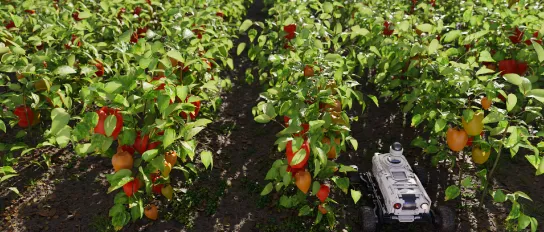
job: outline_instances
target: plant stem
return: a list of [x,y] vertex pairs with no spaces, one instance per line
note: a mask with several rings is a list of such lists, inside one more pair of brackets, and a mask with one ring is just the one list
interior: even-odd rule
[[276,120],[270,120],[280,125],[284,128],[286,128],[286,126],[285,125],[281,123]]
[[[144,101],[144,107],[143,116],[144,117],[140,118],[140,126],[141,128],[144,123],[146,113],[147,107],[147,100]],[[141,82],[142,89],[144,84],[143,81],[143,79]]]
[[[461,164],[461,160],[460,158],[458,163],[457,161],[457,163],[459,170],[459,181],[458,186],[460,193],[460,198],[462,202],[462,181],[463,169]],[[464,153],[462,153],[463,155],[461,156],[464,160],[465,156],[464,158]]]
[[25,88],[23,88],[23,94],[22,98],[24,110],[26,120],[29,124],[29,128],[30,127],[30,123],[31,124],[29,119],[27,107],[26,102],[25,92]]
[[487,192],[489,184],[490,179],[491,179],[496,168],[502,152],[502,144],[501,144],[497,157],[495,161],[491,170],[487,176],[487,178],[482,195],[480,199],[480,207],[483,206],[483,201],[484,201],[487,194]]
[[484,189],[480,198],[480,201],[479,206],[482,207],[483,205],[483,203],[487,194],[489,183],[492,177],[497,166],[502,152],[503,146],[502,140],[506,137],[506,133],[508,129],[509,125],[507,125],[504,132],[503,132],[501,140],[501,144],[500,144],[496,160],[495,161],[490,172],[488,173],[484,187]]

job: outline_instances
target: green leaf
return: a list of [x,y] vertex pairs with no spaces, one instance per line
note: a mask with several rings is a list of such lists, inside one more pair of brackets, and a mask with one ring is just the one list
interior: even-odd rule
[[528,216],[524,214],[521,214],[517,221],[518,221],[518,230],[522,231],[523,230],[528,227],[531,223],[531,217]]
[[532,84],[530,80],[528,78],[522,77],[522,83],[519,87],[520,92],[524,95],[526,95],[532,88]]
[[130,39],[133,33],[133,31],[134,30],[130,29],[129,30],[124,32],[124,33],[119,36],[119,40],[120,42],[124,42],[126,43],[130,42]]
[[[186,141],[187,140],[190,140],[197,134],[205,128],[206,127],[196,127],[192,128],[186,132],[184,137]],[[171,141],[166,141],[169,142]],[[175,133],[174,134],[175,136]]]
[[[71,134],[71,127],[70,127],[67,125],[59,131],[56,135],[55,141],[61,148],[65,148],[68,144],[70,140]],[[109,139],[107,139],[106,142],[111,141],[113,140]],[[111,144],[111,143],[107,145],[108,149]]]
[[115,195],[114,200],[114,204],[127,204],[128,202],[128,198],[126,194],[122,191],[120,192],[119,192]]
[[213,161],[212,152],[208,151],[202,151],[200,155],[202,163],[203,163],[206,168],[210,167],[210,164],[212,168],[213,166]]
[[440,45],[438,40],[437,39],[433,39],[429,45],[428,48],[428,54],[434,54],[436,52],[439,47],[439,45]]
[[274,167],[270,168],[266,175],[265,180],[274,180],[279,176],[278,169],[277,167]]
[[119,213],[112,216],[112,225],[117,228],[121,228],[126,225],[130,222],[130,215],[128,212],[124,211],[124,206],[122,205],[119,206],[123,207],[123,211]]
[[275,109],[273,105],[271,104],[263,104],[264,107],[261,108],[263,108],[263,112],[271,118],[275,118],[277,115],[275,111]]
[[377,56],[381,57],[381,54],[378,49],[374,46],[370,46],[369,50],[376,54]]
[[543,62],[544,60],[544,50],[540,44],[532,40],[531,39],[534,48],[537,54],[539,62]]
[[[325,56],[325,60],[333,62],[337,62],[335,61],[342,59],[342,56],[338,54],[333,53],[329,53]],[[372,52],[372,47],[370,48],[371,50]],[[376,49],[375,46],[374,49]]]
[[165,160],[164,156],[157,156],[149,162],[155,169],[157,169],[161,171],[163,171],[165,167]]
[[0,47],[0,55],[6,53],[10,51],[10,48],[8,47]]
[[517,191],[513,193],[516,195],[516,196],[524,198],[530,201],[534,201],[525,193],[520,191]]
[[107,174],[106,177],[111,186],[108,189],[108,194],[112,192],[126,184],[134,179],[131,175],[132,175],[132,171],[127,169],[122,169],[113,174]]
[[111,94],[116,92],[120,92],[121,89],[122,91],[123,84],[117,81],[109,81],[111,82],[107,82],[104,87],[104,91]]
[[462,186],[466,188],[471,187],[472,185],[472,177],[468,176],[469,177],[464,178],[461,183]]
[[479,69],[476,73],[477,76],[480,75],[492,73],[495,73],[495,71],[487,68],[488,67],[484,66],[483,67]]
[[533,90],[529,90],[526,95],[528,97],[534,98],[541,102],[542,103],[544,103],[544,89],[531,89]]
[[54,136],[56,136],[62,128],[63,129],[68,123],[70,118],[70,114],[67,113],[65,109],[61,108],[56,108],[51,111],[51,113],[52,125],[49,133]]
[[494,111],[493,111],[487,115],[482,122],[485,124],[494,123],[498,122],[502,120],[503,120],[504,116],[498,112]]
[[[157,103],[159,111],[163,114],[163,118],[165,118],[170,112],[167,111],[167,109],[170,105],[170,100],[171,100],[170,96],[169,96],[165,94],[160,94],[157,99]],[[184,104],[186,104],[185,102]]]
[[227,64],[230,69],[233,70],[234,68],[233,59],[232,58],[228,58],[227,60]]
[[349,187],[349,178],[345,177],[341,178],[339,178],[335,176],[332,180],[336,183],[336,184],[343,192],[347,194],[347,191]]
[[117,121],[117,119],[115,115],[108,115],[104,122],[104,128],[106,135],[107,136],[111,136],[116,127]]
[[259,123],[267,123],[272,119],[268,116],[269,115],[263,114],[261,115],[260,115],[254,118],[255,121]]
[[350,136],[346,138],[351,144],[354,150],[357,150],[358,148],[358,141],[354,138]]
[[312,193],[313,195],[317,195],[317,194],[319,190],[321,185],[318,181],[314,181],[312,184]]
[[183,39],[187,39],[191,38],[195,36],[193,32],[190,30],[186,28],[185,28],[182,33],[182,37]]
[[432,31],[433,30],[433,26],[430,24],[419,24],[421,25],[417,25],[417,29],[421,30],[420,31],[428,33]]
[[451,200],[454,199],[460,195],[460,191],[459,187],[455,185],[451,185],[446,189],[445,196],[445,201]]
[[466,10],[465,11],[463,14],[463,21],[465,22],[469,22],[472,16],[472,10],[473,12],[472,8],[470,8]]
[[142,199],[140,198],[132,198],[136,200],[136,202],[132,204],[131,205],[130,210],[133,223],[134,222],[137,220],[142,218],[144,213],[144,209]]
[[2,166],[4,167],[0,167],[0,173],[4,175],[6,174],[10,174],[17,173],[13,167],[9,166]]
[[339,170],[338,171],[342,173],[352,172],[356,172],[357,170],[354,168],[349,166],[343,165],[341,165]]
[[444,35],[443,40],[445,42],[451,42],[458,38],[461,34],[461,31],[459,30],[454,30],[449,32]]
[[5,134],[6,132],[6,127],[5,123],[1,120],[0,121],[0,130],[4,131]]
[[240,55],[242,53],[246,46],[246,43],[240,43],[237,48],[237,55]]
[[[370,33],[367,28],[362,28],[358,25],[356,25],[352,27],[351,28],[352,33],[351,38],[353,38],[358,35],[366,36],[367,35]],[[321,41],[317,40],[316,39],[316,43]]]
[[120,104],[126,107],[129,107],[130,105],[128,101],[124,96],[120,94],[116,94],[115,99],[114,97],[114,102],[118,104]]
[[321,158],[317,158],[319,159],[313,159],[314,163],[314,167],[315,167],[313,174],[314,174],[313,176],[315,179],[320,172],[321,170]]
[[22,24],[24,19],[21,17],[17,15],[14,15],[10,14],[11,18],[13,21],[15,26],[19,28]]
[[284,186],[288,186],[291,182],[292,181],[292,177],[291,173],[286,172],[284,173],[283,174],[283,184]]
[[92,17],[92,13],[88,11],[81,11],[83,12],[79,12],[78,17],[78,18],[83,19],[89,18]]
[[193,160],[195,153],[196,146],[196,142],[193,140],[189,140],[191,141],[182,141],[181,143],[182,153],[182,157],[190,156],[188,157],[192,160]]
[[151,149],[153,150],[148,150],[143,153],[142,155],[142,159],[145,161],[149,161],[155,158],[158,153],[158,149]]
[[164,134],[163,141],[163,148],[167,148],[175,141],[176,137],[176,133],[174,129],[168,128],[170,129],[166,129]]
[[490,32],[487,30],[483,30],[485,31],[480,31],[469,35],[465,37],[464,41],[461,43],[465,44],[469,44],[478,39],[481,37],[485,36],[485,35]]
[[542,159],[540,159],[540,161],[536,174],[537,176],[540,175],[544,174],[544,160]]
[[473,111],[469,109],[465,109],[464,111],[463,109],[463,118],[467,123],[471,121],[472,120],[474,115],[474,111]]
[[323,214],[319,213],[321,212],[318,212],[314,223],[316,225],[320,223],[323,217]]
[[122,213],[126,212],[125,211],[125,206],[121,204],[116,204],[111,208],[110,208],[109,212],[109,216],[112,217],[115,215]]
[[481,52],[480,51],[479,62],[495,62],[495,61],[492,57],[490,53],[486,50],[485,50]]
[[422,116],[419,114],[417,114],[413,116],[411,122],[411,127],[415,127],[415,126],[419,125],[419,122],[420,124],[422,120]]
[[522,80],[520,76],[517,74],[511,73],[509,74],[504,74],[503,76],[506,80],[507,81],[514,85],[518,86],[522,84]]
[[9,175],[5,175],[0,178],[0,183],[4,181],[13,177],[18,176],[18,174],[7,174]]
[[87,143],[83,144],[77,144],[75,148],[76,153],[80,155],[88,154],[88,153],[92,152],[92,149],[94,149],[91,145],[91,143]]
[[367,97],[368,97],[373,101],[375,105],[379,107],[379,102],[376,96],[372,95],[367,95]]
[[323,2],[322,10],[323,8],[323,12],[328,13],[332,13],[332,12],[334,8],[333,9],[333,4],[329,2],[325,2],[324,4]]
[[435,123],[434,130],[435,132],[439,132],[443,130],[446,126],[447,123],[445,119],[440,118],[438,119],[437,119]]
[[26,53],[26,52],[23,48],[16,46],[11,46],[11,50],[16,54],[19,55],[25,55]]
[[69,74],[73,74],[76,73],[76,70],[69,66],[61,66],[56,69],[55,68],[54,74],[61,75],[59,76],[64,76]]
[[268,183],[263,189],[261,193],[259,194],[262,196],[264,196],[270,193],[273,189],[273,185],[272,183]]
[[519,218],[521,214],[520,208],[520,204],[516,201],[515,200],[512,204],[512,207],[508,216],[506,219],[506,220],[510,220]]
[[176,96],[180,98],[181,99],[186,99],[188,94],[189,90],[187,86],[176,86]]
[[512,94],[509,94],[507,100],[506,104],[507,106],[507,110],[510,112],[515,106],[517,102],[517,98],[516,95]]
[[19,191],[16,187],[9,187],[6,189],[8,189],[13,192],[20,196],[22,196]]
[[306,216],[310,214],[311,212],[312,214],[313,209],[308,206],[309,205],[304,205],[303,207],[299,209],[299,213],[298,216]]
[[304,149],[300,149],[294,156],[291,161],[290,165],[293,166],[297,165],[302,162],[303,162],[306,157],[306,150]]
[[396,28],[401,31],[408,31],[410,27],[410,22],[408,21],[404,21],[400,22]]
[[353,189],[349,190],[351,191],[352,200],[353,199],[355,204],[359,201],[362,195],[361,192]]
[[314,120],[309,122],[309,127],[311,131],[314,131],[322,127],[325,123],[325,121],[323,120]]
[[170,50],[167,54],[167,56],[172,58],[180,62],[184,62],[184,60],[180,52],[176,50]]
[[531,222],[531,232],[536,232],[538,228],[538,220],[537,222],[536,218],[532,217],[530,218]]
[[247,19],[241,24],[241,25],[239,29],[240,32],[244,32],[254,23],[251,20]]
[[506,196],[502,190],[500,189],[497,190],[492,193],[493,198],[495,202],[502,203],[506,201]]

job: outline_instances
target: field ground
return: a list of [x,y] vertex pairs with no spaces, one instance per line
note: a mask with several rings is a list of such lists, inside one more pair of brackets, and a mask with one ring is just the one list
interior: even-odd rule
[[[179,201],[168,205],[173,215],[160,215],[164,219],[154,222],[144,219],[126,227],[123,231],[309,231],[314,217],[297,217],[297,212],[274,205],[272,198],[280,197],[272,194],[262,198],[259,194],[265,184],[264,176],[274,160],[284,155],[274,147],[275,135],[281,128],[280,124],[270,123],[265,125],[254,122],[251,110],[263,89],[256,83],[249,85],[245,83],[243,75],[246,68],[253,64],[243,56],[234,58],[238,65],[234,72],[228,73],[234,84],[232,91],[224,94],[222,107],[214,121],[198,139],[203,142],[202,146],[214,150],[214,167],[191,181],[185,181],[179,173],[178,183],[172,184],[181,196]],[[26,154],[16,168],[21,175],[3,183],[0,189],[0,209],[2,213],[1,231],[111,231],[108,210],[113,204],[113,197],[106,195],[108,184],[103,176],[111,172],[110,160],[102,157],[90,156],[82,158],[72,153],[70,146],[65,149],[41,148]],[[444,202],[443,190],[458,179],[458,168],[450,169],[444,165],[435,168],[430,165],[430,161],[422,157],[422,150],[408,145],[420,132],[405,123],[409,116],[403,115],[398,102],[387,102],[381,99],[378,106],[370,105],[352,126],[352,135],[359,141],[359,150],[343,152],[338,163],[357,164],[363,170],[368,170],[373,152],[385,152],[392,142],[399,141],[404,145],[406,157],[432,171],[428,190],[432,199],[455,208],[460,231],[502,231],[508,210],[489,203],[482,208],[478,206],[479,195],[469,191],[463,192],[462,196],[467,204],[461,206],[460,199]],[[495,177],[502,182],[493,181],[495,188],[521,190],[533,197],[534,202],[527,204],[526,213],[535,217],[544,225],[544,201],[539,196],[544,190],[544,181],[534,175],[533,170],[521,154],[513,159],[519,170],[510,170],[506,167]],[[352,199],[335,189],[334,198],[339,200],[336,214],[340,225],[334,231],[360,231],[358,209],[361,203],[354,205]],[[429,225],[395,225],[386,227],[384,231],[434,231]],[[256,0],[249,12],[248,17],[254,20],[262,20],[265,14],[261,13],[262,2]],[[8,190],[6,186],[16,186],[20,192],[21,197]],[[373,93],[373,86],[359,86],[364,93]],[[12,138],[2,133],[0,141],[11,142]],[[49,166],[44,162],[43,155],[51,156]],[[362,109],[352,109],[351,113],[354,117]],[[510,163],[504,158],[504,164]]]

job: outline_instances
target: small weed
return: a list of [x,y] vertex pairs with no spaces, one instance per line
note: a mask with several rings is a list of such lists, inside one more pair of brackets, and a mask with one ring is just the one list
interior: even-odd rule
[[250,181],[247,177],[242,177],[241,180],[242,186],[250,193],[260,193],[262,187],[257,183],[255,182]]
[[42,156],[44,160],[44,162],[49,169],[52,163],[51,162],[51,155],[49,154],[42,154]]
[[226,123],[219,126],[219,131],[223,134],[229,136],[232,132],[233,131],[237,129],[236,124],[236,123],[232,122],[234,123]]
[[111,232],[115,231],[113,227],[109,218],[110,217],[102,216],[94,216],[90,225],[91,228],[98,232]]
[[37,180],[33,179],[30,179],[29,182],[29,186],[33,186],[32,187],[37,185]]
[[258,231],[267,232],[281,232],[285,231],[300,232],[327,231],[325,225],[322,220],[322,222],[316,225],[312,226],[312,220],[310,220],[306,217],[290,217],[284,220],[279,220],[274,218],[270,218],[267,222],[261,223],[257,223],[256,227]]
[[[248,193],[252,194],[259,195],[262,190],[262,186],[261,186],[257,183],[249,180],[247,177],[242,177],[244,178],[241,178],[242,187],[247,190]],[[261,209],[267,206],[271,203],[271,200],[270,195],[266,195],[260,197],[257,202],[257,207]]]
[[269,205],[272,201],[272,200],[270,196],[271,196],[269,193],[268,195],[262,196],[258,199],[257,203],[257,207],[260,209],[262,209]]
[[173,208],[167,214],[165,218],[167,220],[173,219],[185,225],[189,229],[193,227],[195,222],[194,221],[197,215],[197,211],[204,211],[205,214],[209,216],[215,214],[221,198],[224,194],[227,187],[226,181],[221,181],[216,188],[212,187],[209,188],[205,187],[195,187],[199,184],[194,185],[184,194],[179,198],[173,201],[171,207]]

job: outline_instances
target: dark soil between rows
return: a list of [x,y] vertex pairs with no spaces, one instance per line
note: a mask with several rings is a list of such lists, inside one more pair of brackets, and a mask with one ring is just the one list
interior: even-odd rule
[[[254,65],[243,56],[235,56],[236,67],[234,72],[226,73],[233,82],[233,90],[222,95],[223,103],[216,119],[199,136],[200,146],[213,151],[214,159],[213,169],[204,170],[191,181],[185,181],[178,172],[173,174],[177,182],[173,184],[179,198],[176,203],[167,204],[162,200],[163,213],[160,220],[154,222],[144,219],[125,227],[125,231],[309,231],[314,217],[298,217],[296,210],[282,209],[274,204],[280,196],[273,193],[265,197],[259,195],[266,183],[264,177],[274,161],[285,156],[274,146],[275,134],[283,128],[278,123],[258,124],[253,119],[252,110],[264,88],[256,83],[250,85],[244,82],[244,70]],[[0,231],[106,231],[111,230],[108,212],[113,203],[113,194],[106,194],[108,185],[104,176],[112,172],[111,163],[108,158],[93,156],[77,157],[70,146],[64,149],[50,148],[39,148],[21,157],[16,169],[21,175],[0,184],[0,212],[2,216]],[[427,190],[433,201],[457,209],[457,231],[505,231],[504,221],[508,213],[508,204],[491,204],[488,198],[483,208],[478,207],[479,194],[471,190],[463,191],[462,199],[444,202],[444,189],[458,180],[458,168],[451,169],[444,165],[433,167],[420,149],[409,145],[412,140],[423,132],[409,126],[409,116],[402,114],[399,103],[380,100],[378,107],[368,101],[368,106],[362,114],[359,105],[350,111],[351,116],[359,116],[359,120],[352,123],[352,135],[359,142],[359,150],[343,152],[337,162],[348,165],[356,163],[362,171],[370,169],[372,155],[376,152],[387,152],[390,144],[397,141],[404,145],[404,153],[412,164],[418,164],[430,171],[431,180]],[[494,187],[514,191],[521,190],[533,197],[534,202],[523,201],[525,213],[536,217],[544,225],[544,202],[539,196],[544,190],[544,182],[541,177],[534,177],[534,170],[522,156],[511,159],[504,155],[494,182]],[[359,210],[364,199],[355,205],[350,196],[335,188],[330,195],[338,202],[336,214],[339,224],[333,231],[361,231]],[[384,227],[384,231],[435,231],[432,226],[425,224],[397,224]],[[256,0],[247,17],[253,20],[263,20],[266,14],[261,13],[262,1]],[[378,95],[373,85],[365,85],[359,87],[363,93]],[[12,135],[0,134],[0,140],[4,143],[14,142]],[[42,154],[50,154],[52,158],[50,168],[43,161]],[[11,191],[6,187],[18,187],[21,197]],[[477,170],[472,165],[468,173],[473,175]],[[29,137],[29,144],[35,143],[35,137]],[[163,211],[169,211],[175,215],[166,215]],[[368,80],[359,80],[364,84]]]

